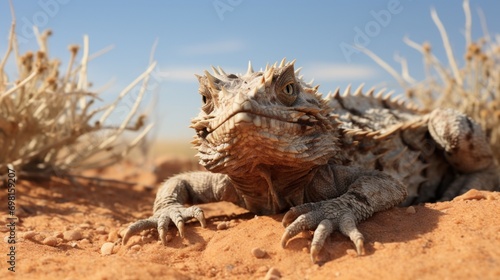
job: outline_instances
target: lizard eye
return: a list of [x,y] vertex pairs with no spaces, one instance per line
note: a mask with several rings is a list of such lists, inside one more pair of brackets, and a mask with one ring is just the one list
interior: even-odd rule
[[201,109],[207,114],[210,114],[213,110],[214,109],[212,97],[211,93],[209,92],[207,88],[205,88],[202,86],[200,86],[199,92],[202,97],[202,105]]
[[212,99],[211,97],[204,94],[202,94],[202,103],[203,101],[202,109],[205,113],[210,114],[213,110],[214,109]]
[[295,72],[292,63],[281,70],[276,79],[275,86],[275,92],[279,101],[287,106],[292,106],[298,98],[300,91],[300,86],[296,83],[295,76]]
[[288,95],[293,95],[294,93],[294,88],[292,83],[287,84],[284,88],[283,91],[283,92]]
[[283,103],[288,106],[290,106],[294,103],[297,98],[297,92],[296,88],[295,83],[292,82],[287,84],[278,91],[278,99]]

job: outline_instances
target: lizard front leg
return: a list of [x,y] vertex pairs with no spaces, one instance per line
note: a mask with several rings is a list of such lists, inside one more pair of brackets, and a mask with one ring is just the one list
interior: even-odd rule
[[[126,244],[130,237],[144,230],[153,228],[157,228],[160,239],[165,246],[167,242],[166,234],[170,223],[172,221],[179,231],[179,236],[184,237],[184,223],[187,219],[194,218],[198,220],[203,227],[207,227],[203,211],[197,206],[192,204],[205,203],[219,201],[229,201],[240,205],[239,198],[229,179],[226,175],[207,172],[190,172],[177,175],[164,182],[158,191],[154,204],[153,213],[151,217],[137,221],[129,226],[125,235],[124,235],[122,243]],[[185,207],[186,204],[194,205],[189,207]]]
[[[330,172],[318,173],[321,178],[316,178],[310,187],[317,193],[324,197],[339,192],[344,193],[336,198],[316,202],[308,203],[291,208],[285,215],[282,222],[286,229],[281,241],[282,246],[285,247],[288,241],[300,232],[306,230],[315,230],[310,252],[312,261],[316,262],[317,257],[326,239],[334,230],[338,230],[351,239],[354,243],[358,254],[364,254],[364,238],[357,228],[357,223],[369,217],[375,212],[382,211],[397,205],[405,199],[407,195],[406,187],[400,182],[389,175],[376,171],[363,170],[355,167],[337,166],[328,166]],[[333,182],[333,186],[325,186],[322,182]]]

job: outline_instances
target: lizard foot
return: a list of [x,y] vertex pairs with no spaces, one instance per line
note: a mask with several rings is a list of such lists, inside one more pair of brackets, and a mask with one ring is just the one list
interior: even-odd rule
[[206,222],[203,211],[198,206],[193,206],[186,208],[181,205],[175,205],[170,205],[155,212],[153,216],[149,218],[137,221],[129,226],[123,238],[122,242],[123,246],[127,243],[130,237],[144,230],[153,228],[157,228],[162,245],[166,245],[168,241],[167,236],[168,226],[172,221],[179,231],[179,235],[183,238],[185,234],[184,225],[186,220],[193,218],[199,221],[202,227],[206,228]]
[[314,230],[314,234],[310,251],[311,260],[315,263],[327,237],[335,230],[338,230],[351,239],[355,246],[358,255],[365,255],[364,242],[364,237],[359,231],[356,226],[356,219],[354,213],[339,203],[331,201],[324,201],[322,202],[304,204],[296,207],[292,207],[285,215],[282,222],[286,228],[281,240],[282,247],[285,248],[289,240],[300,232],[307,230]]
[[465,193],[471,189],[483,190],[487,190],[491,191],[500,190],[500,177],[497,170],[495,166],[490,167],[490,168],[473,173],[463,174],[459,175],[446,190],[439,201],[448,201],[459,195],[461,195]]

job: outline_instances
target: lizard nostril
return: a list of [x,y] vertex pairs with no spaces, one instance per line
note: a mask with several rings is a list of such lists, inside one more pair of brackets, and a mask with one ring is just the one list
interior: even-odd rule
[[204,128],[202,129],[197,131],[197,135],[201,138],[205,139],[209,133],[207,129],[208,128]]

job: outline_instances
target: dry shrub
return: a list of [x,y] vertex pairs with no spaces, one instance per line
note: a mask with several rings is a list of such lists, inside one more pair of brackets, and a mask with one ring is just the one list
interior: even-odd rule
[[431,16],[441,35],[443,46],[447,55],[448,65],[442,63],[432,52],[432,47],[430,43],[419,44],[407,38],[403,39],[407,45],[421,53],[425,66],[425,80],[417,81],[410,76],[405,58],[398,57],[402,69],[399,73],[391,67],[383,60],[367,49],[361,49],[363,51],[396,78],[404,89],[407,97],[429,111],[436,108],[453,108],[470,116],[481,124],[489,139],[496,157],[500,162],[500,34],[492,38],[487,30],[484,18],[480,13],[484,36],[476,42],[471,41],[471,15],[469,3],[465,0],[463,4],[465,16],[465,37],[466,51],[463,66],[459,67],[457,58],[454,54],[448,39],[448,35],[435,10],[431,9]]
[[[145,92],[150,73],[156,64],[152,62],[148,69],[120,93],[115,101],[97,108],[97,104],[102,103],[97,94],[90,91],[87,79],[87,63],[91,58],[88,52],[88,38],[84,37],[83,51],[80,62],[77,62],[78,46],[69,46],[70,58],[67,69],[61,74],[59,60],[49,57],[47,41],[51,33],[47,31],[40,34],[35,26],[39,50],[23,54],[19,54],[15,32],[15,20],[13,20],[9,36],[8,49],[0,63],[0,146],[3,150],[0,154],[0,176],[7,174],[7,166],[14,168],[19,175],[49,177],[53,175],[65,176],[82,169],[103,167],[120,161],[135,146],[141,141],[152,127],[152,124],[145,125],[145,116],[137,113]],[[142,85],[135,98],[127,98],[131,110],[123,115],[118,124],[110,124],[110,118],[124,99],[137,85]],[[8,58],[16,60],[18,77],[10,81],[4,69]],[[127,143],[122,143],[123,135],[126,131],[133,131],[133,139]]]

